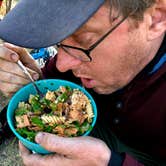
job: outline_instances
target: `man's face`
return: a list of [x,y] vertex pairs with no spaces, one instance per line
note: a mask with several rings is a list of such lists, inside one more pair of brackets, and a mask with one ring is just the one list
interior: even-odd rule
[[[56,66],[60,72],[64,72],[68,70],[72,70],[73,74],[81,79],[83,85],[87,88],[93,88],[97,93],[104,94],[109,94],[123,87],[130,82],[147,63],[148,54],[152,54],[148,51],[150,50],[150,45],[146,39],[146,26],[144,22],[140,23],[139,27],[135,28],[130,22],[126,20],[115,30],[108,36],[92,51],[90,55],[92,58],[92,62],[82,62],[78,59],[71,56],[62,49],[59,49]],[[103,6],[97,12],[89,21],[71,36],[66,39],[61,43],[69,45],[86,49],[96,41],[113,26],[122,18],[120,18],[112,23],[110,21],[109,13],[109,9]]]

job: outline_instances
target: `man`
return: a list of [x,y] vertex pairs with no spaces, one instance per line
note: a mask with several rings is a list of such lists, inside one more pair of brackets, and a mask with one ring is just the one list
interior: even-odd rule
[[[7,41],[23,47],[44,47],[57,44],[58,50],[58,54],[47,62],[45,68],[42,69],[42,76],[46,78],[58,78],[67,79],[83,85],[93,96],[97,104],[99,115],[98,121],[91,137],[63,138],[46,133],[39,133],[36,137],[36,142],[56,154],[42,156],[38,154],[32,154],[20,143],[20,149],[24,164],[29,166],[36,165],[79,166],[86,165],[90,166],[95,165],[126,165],[130,166],[141,165],[165,165],[166,151],[166,104],[165,100],[166,82],[166,49],[165,45],[166,17],[166,0],[105,0],[82,1],[52,0],[45,1],[35,0],[22,0],[6,17],[0,24],[0,36]],[[1,47],[0,62],[0,90],[9,97],[22,86],[29,82],[15,62],[19,59],[30,69],[32,76],[37,79],[40,70],[24,49],[9,44],[5,44]]]

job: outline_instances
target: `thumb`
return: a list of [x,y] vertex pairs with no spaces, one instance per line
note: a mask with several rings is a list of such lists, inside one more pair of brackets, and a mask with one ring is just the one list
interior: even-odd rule
[[26,67],[27,67],[39,73],[40,75],[41,77],[42,75],[40,68],[37,64],[36,61],[35,61],[27,50],[28,49],[26,49],[22,47],[17,46],[10,43],[5,43],[2,45],[9,49],[13,51],[18,54],[20,59]]
[[79,155],[79,153],[84,151],[86,146],[85,145],[86,143],[83,138],[82,140],[83,137],[75,137],[71,138],[67,137],[61,137],[53,134],[41,132],[39,133],[38,133],[35,139],[37,143],[44,147],[45,149],[49,151],[58,153],[63,155],[74,156]]
[[30,60],[32,61],[33,58],[31,56],[30,57],[28,52],[25,48],[17,46],[10,43],[3,43],[3,47],[4,46],[9,49],[13,51],[19,55],[22,62],[24,63],[24,60],[26,62]]

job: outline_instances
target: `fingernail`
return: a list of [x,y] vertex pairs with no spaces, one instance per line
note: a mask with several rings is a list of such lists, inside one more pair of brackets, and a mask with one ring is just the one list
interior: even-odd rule
[[39,78],[39,74],[33,74],[33,78],[34,80],[38,80]]
[[15,61],[19,60],[18,59],[18,55],[13,53],[12,55],[11,53],[11,59]]
[[41,132],[37,134],[35,138],[36,142],[40,144],[43,138],[44,134],[45,133],[41,133]]

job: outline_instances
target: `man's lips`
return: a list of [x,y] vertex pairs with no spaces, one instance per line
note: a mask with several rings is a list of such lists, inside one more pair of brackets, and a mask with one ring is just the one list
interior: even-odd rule
[[84,78],[80,77],[82,78],[80,78],[83,85],[84,86],[87,88],[93,88],[94,87],[93,80],[92,79]]
[[94,80],[89,78],[84,75],[81,74],[77,72],[73,72],[74,76],[81,79],[81,81],[84,87],[88,88],[92,88],[95,87],[95,81]]

